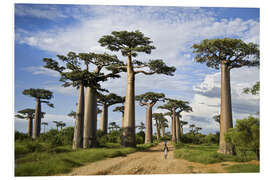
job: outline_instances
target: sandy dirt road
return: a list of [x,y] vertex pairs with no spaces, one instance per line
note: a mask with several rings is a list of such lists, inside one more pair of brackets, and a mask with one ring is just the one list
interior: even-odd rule
[[60,174],[67,176],[73,176],[80,175],[78,176],[91,175],[116,175],[139,174],[174,174],[197,173],[226,173],[225,166],[238,163],[234,162],[226,162],[204,165],[205,164],[191,162],[181,159],[175,159],[173,156],[173,152],[174,148],[170,143],[168,144],[169,150],[168,157],[166,160],[164,157],[163,148],[163,144],[161,143],[156,146],[151,148],[145,152],[139,152],[133,153],[123,157],[110,158],[92,163],[86,165],[78,168],[74,168],[73,171],[67,174]]

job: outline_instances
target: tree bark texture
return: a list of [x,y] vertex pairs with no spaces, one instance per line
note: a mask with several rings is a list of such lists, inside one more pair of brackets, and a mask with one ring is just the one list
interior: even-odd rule
[[151,143],[153,142],[152,135],[153,130],[152,129],[152,107],[150,103],[147,104],[146,113],[146,124],[145,139],[145,144],[147,143]]
[[30,136],[31,137],[32,136],[33,126],[33,119],[31,117],[27,117],[28,123],[27,133],[29,137]]
[[123,133],[121,139],[121,145],[124,147],[134,147],[136,146],[135,131],[135,94],[134,90],[135,86],[135,76],[133,68],[131,62],[131,56],[128,56],[127,69],[127,85],[125,102],[124,111],[124,124]]
[[220,125],[220,140],[218,153],[219,152],[223,154],[233,154],[233,149],[231,144],[225,142],[225,138],[224,133],[225,133],[229,130],[228,129],[233,127],[232,119],[232,115],[231,96],[230,77],[230,70],[227,65],[226,63],[221,63],[221,96]]
[[101,131],[105,134],[107,134],[108,124],[108,107],[105,103],[104,105],[103,103],[102,108],[101,118],[100,121],[101,119],[100,123],[100,127]]
[[84,123],[84,91],[84,87],[81,85],[80,85],[78,97],[78,101],[77,108],[75,124],[74,132],[73,143],[72,149],[82,148],[83,146],[83,141]]
[[180,122],[179,117],[180,116],[176,115],[176,120],[175,118],[176,122],[175,124],[177,125],[175,125],[176,129],[176,142],[179,143],[180,141]]
[[96,90],[92,88],[88,87],[86,87],[85,103],[84,118],[84,129],[83,144],[83,148],[85,148],[96,147],[97,145],[96,137],[97,121],[97,97]]
[[33,139],[35,139],[39,137],[40,133],[40,124],[41,126],[40,117],[41,107],[41,103],[39,98],[36,98],[36,102],[35,115],[34,120],[33,135]]

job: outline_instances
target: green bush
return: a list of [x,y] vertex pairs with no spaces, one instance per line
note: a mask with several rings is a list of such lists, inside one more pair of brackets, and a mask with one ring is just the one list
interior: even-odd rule
[[258,160],[259,160],[259,150],[260,152],[259,145],[259,136],[260,132],[259,127],[259,119],[251,116],[249,117],[241,120],[237,120],[235,128],[233,128],[229,129],[227,133],[225,134],[225,138],[226,142],[231,144],[235,147],[236,153],[245,159],[247,158],[247,154],[250,150],[257,154],[256,155]]
[[213,144],[218,144],[219,142],[219,138],[217,134],[210,134],[206,135],[203,139],[203,143],[206,144],[210,145]]
[[189,133],[184,134],[180,137],[181,141],[181,142],[185,143],[200,144],[204,143],[204,137],[207,136],[199,133],[200,134],[194,134],[189,132]]
[[145,133],[142,131],[140,131],[140,132],[136,134],[136,144],[144,144],[145,140]]
[[27,134],[19,132],[20,131],[15,131],[15,140],[21,140],[30,139],[32,138],[27,135]]

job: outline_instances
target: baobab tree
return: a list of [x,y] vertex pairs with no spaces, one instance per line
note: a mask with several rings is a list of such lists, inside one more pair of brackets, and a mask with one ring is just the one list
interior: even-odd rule
[[255,66],[259,66],[260,59],[260,55],[259,46],[253,43],[246,43],[239,39],[223,38],[225,39],[214,39],[210,40],[206,39],[199,44],[195,44],[191,47],[195,50],[192,52],[196,54],[194,61],[200,63],[206,63],[207,66],[221,71],[221,96],[220,119],[220,141],[219,148],[218,152],[225,154],[233,154],[233,149],[230,143],[226,143],[224,135],[228,130],[228,129],[233,127],[232,116],[231,96],[230,77],[230,70],[234,68],[249,67]]
[[41,104],[44,103],[48,105],[50,107],[54,107],[53,104],[48,101],[49,100],[52,98],[53,98],[53,94],[51,91],[44,89],[37,89],[31,88],[29,89],[25,89],[23,92],[23,94],[31,97],[34,97],[36,101],[36,105],[34,118],[33,135],[32,134],[33,139],[35,139],[40,136],[41,124],[42,113],[41,110]]
[[165,118],[160,121],[161,135],[162,139],[165,135],[165,128],[169,127],[168,126],[168,120]]
[[115,123],[117,122],[110,122],[109,124],[109,128],[111,131],[110,132],[114,130],[116,130],[117,131],[120,127]]
[[121,112],[122,115],[121,126],[123,130],[124,118],[124,105],[122,106],[116,106],[113,110],[113,112]]
[[48,123],[46,122],[42,122],[41,125],[43,125],[44,129],[44,132],[42,133],[45,133],[45,129],[47,125],[48,127]]
[[164,101],[165,97],[166,96],[162,93],[147,92],[147,93],[136,96],[136,100],[140,102],[138,103],[142,106],[146,106],[146,124],[145,139],[145,143],[151,143],[153,142],[152,133],[153,132],[152,127],[152,109],[155,104],[159,101]]
[[[69,52],[66,56],[61,55],[57,55],[58,59],[65,63],[65,65],[61,67],[57,61],[49,58],[44,58],[43,61],[47,64],[43,67],[59,72],[61,76],[60,81],[62,81],[64,87],[73,86],[79,88],[78,102],[77,107],[77,115],[75,123],[73,145],[73,149],[82,148],[80,147],[87,148],[96,146],[96,136],[97,114],[97,91],[107,91],[101,87],[98,82],[105,81],[109,78],[115,78],[120,77],[116,71],[107,74],[101,73],[103,67],[111,65],[115,63],[121,63],[116,57],[108,54],[85,53],[81,53],[77,54],[73,52]],[[89,64],[95,65],[95,69],[92,71],[89,70]],[[86,87],[86,92],[84,97],[84,87]]]
[[189,123],[185,121],[180,121],[180,134],[182,137],[183,133],[183,126],[187,125]]
[[62,121],[53,121],[54,124],[55,122],[57,129],[58,132],[58,127],[60,127],[61,132],[62,130],[62,128],[66,126],[66,125],[67,124]]
[[195,131],[197,135],[201,129],[202,131],[202,128],[200,127],[195,127]]
[[153,114],[152,116],[155,121],[156,129],[157,138],[158,142],[160,140],[160,136],[161,122],[166,120],[166,119],[162,113],[153,113]]
[[17,113],[19,113],[14,116],[21,119],[26,119],[28,121],[27,132],[28,136],[32,137],[33,121],[34,116],[35,112],[35,109],[26,108],[28,109],[24,109],[17,112]]
[[141,32],[137,30],[132,32],[124,31],[113,31],[110,35],[106,35],[99,39],[100,45],[107,48],[112,51],[121,51],[122,55],[127,57],[127,63],[119,64],[109,67],[116,71],[123,71],[127,72],[127,77],[126,96],[125,100],[124,121],[124,126],[121,141],[122,146],[126,147],[129,146],[134,147],[136,146],[135,137],[135,95],[134,91],[135,85],[135,75],[141,73],[147,75],[158,74],[173,75],[173,72],[175,72],[175,67],[169,67],[161,60],[149,60],[148,62],[144,62],[131,59],[139,54],[137,53],[142,53],[151,54],[151,51],[156,48],[152,44],[152,42],[149,37],[143,36],[145,35]]
[[192,129],[190,131],[194,136],[195,134],[195,130],[196,126],[193,124],[192,124],[188,127]]
[[109,106],[111,106],[118,103],[122,103],[124,102],[124,98],[116,94],[112,93],[105,95],[100,93],[99,95],[98,93],[98,104],[99,102],[102,106],[102,109],[100,121],[100,127],[101,131],[105,134],[107,134],[108,124],[108,110]]
[[189,102],[187,101],[178,100],[174,99],[168,99],[167,97],[168,103],[162,106],[160,106],[157,108],[164,109],[165,109],[169,111],[169,114],[172,118],[172,141],[176,142],[174,143],[180,142],[180,121],[181,113],[184,112],[191,112],[192,110],[193,109],[189,106]]

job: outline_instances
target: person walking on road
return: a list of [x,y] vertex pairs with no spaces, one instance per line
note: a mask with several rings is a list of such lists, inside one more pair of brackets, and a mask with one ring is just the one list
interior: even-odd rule
[[164,150],[163,148],[165,159],[167,159],[168,151],[169,151],[166,141],[164,141]]

